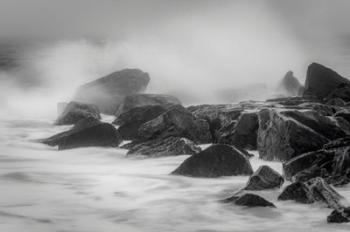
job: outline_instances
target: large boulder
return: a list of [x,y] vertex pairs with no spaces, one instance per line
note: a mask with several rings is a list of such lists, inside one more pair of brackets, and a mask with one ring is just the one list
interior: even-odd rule
[[123,69],[123,70],[112,73],[106,76],[93,81],[86,84],[80,87],[77,92],[74,98],[76,101],[93,104],[97,106],[102,113],[114,115],[122,102],[125,96],[129,95],[143,92],[146,88],[150,80],[149,74],[137,69]]
[[60,150],[82,147],[98,146],[103,147],[117,147],[121,142],[121,138],[114,126],[108,123],[103,123],[93,118],[89,118],[80,120],[73,128],[67,131],[58,134],[46,139],[41,140],[39,141],[43,143],[52,146],[58,146],[59,151]]
[[340,87],[346,87],[350,86],[350,81],[329,68],[322,65],[315,63],[311,63],[308,68],[305,84],[305,89],[303,95],[306,96],[312,95],[317,97],[320,99],[331,98],[338,97],[337,95],[335,90]]
[[268,166],[264,165],[260,166],[258,170],[250,177],[246,186],[244,189],[247,190],[262,190],[266,189],[279,188],[284,182],[284,180],[282,176],[277,172]]
[[303,87],[295,76],[294,76],[292,71],[288,71],[285,75],[284,77],[279,84],[277,88],[277,93],[287,97],[290,96],[297,96],[301,95],[303,91]]
[[197,143],[207,143],[211,142],[211,136],[208,123],[204,119],[199,119],[194,116],[187,110],[181,105],[175,105],[177,106],[172,106],[169,110],[155,118],[143,124],[139,129],[138,134],[142,140],[147,140],[159,138],[176,137],[184,137],[189,139]]
[[57,119],[55,123],[55,124],[60,125],[65,125],[74,124],[78,122],[79,120],[89,118],[101,119],[100,113],[98,109],[95,105],[90,104],[86,104],[72,101],[66,105],[62,112]]
[[125,98],[115,114],[117,116],[121,115],[121,114],[130,110],[136,107],[147,106],[153,106],[158,105],[162,106],[177,105],[181,105],[181,103],[179,99],[175,97],[170,95],[158,94],[133,94],[126,97]]
[[285,161],[309,151],[316,150],[322,147],[322,145],[329,141],[325,136],[318,133],[316,131],[293,118],[274,109],[264,109],[259,112],[259,124],[257,146],[260,158],[267,160],[274,160]]
[[253,112],[246,112],[242,113],[237,122],[232,126],[222,128],[219,132],[220,136],[217,143],[228,144],[233,145],[240,148],[246,149],[257,150],[257,133],[259,125],[257,113]]
[[129,150],[127,155],[141,155],[149,157],[161,157],[168,156],[187,155],[191,155],[199,153],[202,149],[200,147],[190,140],[186,138],[174,137],[170,137],[165,139],[159,139],[151,140],[143,142],[133,142],[125,145],[121,147]]
[[113,123],[119,126],[118,131],[124,140],[133,140],[140,139],[138,132],[139,129],[142,124],[147,122],[157,117],[161,114],[167,111],[169,108],[168,106],[156,105],[149,105],[143,106],[133,108],[119,115]]
[[197,154],[193,155],[184,161],[177,169],[172,172],[172,174],[188,176],[197,177],[218,177],[223,176],[246,175],[251,175],[253,172],[252,168],[248,159],[242,152],[234,147],[226,145],[221,144],[217,144],[209,147],[201,152]]

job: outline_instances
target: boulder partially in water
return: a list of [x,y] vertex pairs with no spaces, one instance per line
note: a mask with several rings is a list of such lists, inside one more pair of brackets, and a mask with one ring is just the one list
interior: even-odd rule
[[142,141],[143,140],[149,140],[158,138],[177,137],[184,137],[189,139],[197,143],[207,143],[211,142],[212,137],[211,136],[208,123],[204,119],[199,119],[194,116],[187,110],[183,106],[179,105],[174,105],[169,110],[155,118],[145,123],[139,128],[138,133]]
[[186,138],[174,137],[170,137],[165,139],[156,139],[143,142],[132,142],[121,147],[129,150],[127,155],[143,155],[149,157],[161,157],[168,156],[187,155],[191,155],[199,153],[202,149],[200,147],[190,140]]
[[235,200],[235,204],[237,205],[249,207],[275,207],[275,205],[262,197],[258,195],[249,193],[247,193],[239,197]]
[[341,209],[337,210],[333,210],[331,214],[327,217],[327,222],[330,223],[345,223],[350,222],[350,207],[348,207]]
[[119,134],[114,126],[108,123],[103,123],[93,118],[89,118],[80,120],[72,129],[58,134],[46,139],[41,140],[39,141],[43,143],[52,146],[58,146],[59,150],[69,149],[81,147],[100,146],[98,147],[117,147],[121,142],[121,138]]
[[244,189],[247,190],[262,190],[266,189],[279,188],[284,182],[284,180],[282,176],[277,172],[268,166],[264,165],[260,166],[258,170],[250,177],[246,186]]
[[253,172],[251,165],[247,157],[239,150],[232,146],[220,144],[216,144],[209,147],[201,152],[197,154],[193,155],[184,161],[177,169],[172,172],[172,174],[188,176],[197,177],[215,177],[226,176],[247,175],[251,175]]
[[77,92],[74,98],[76,102],[77,101],[96,105],[102,113],[114,115],[122,102],[125,96],[129,95],[143,92],[146,88],[150,80],[149,74],[138,69],[123,69],[123,70],[115,72],[88,83],[80,87]]
[[100,113],[98,109],[95,105],[76,102],[72,101],[65,106],[62,112],[57,119],[55,123],[55,124],[60,125],[68,125],[77,123],[79,120],[83,119],[92,118],[99,119],[101,118]]

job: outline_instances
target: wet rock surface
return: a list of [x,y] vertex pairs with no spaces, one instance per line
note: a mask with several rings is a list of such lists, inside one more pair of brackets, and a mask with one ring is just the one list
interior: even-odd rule
[[64,108],[62,112],[57,119],[55,123],[57,125],[67,125],[74,124],[81,120],[81,119],[92,118],[99,119],[101,118],[100,113],[98,109],[95,105],[76,102],[72,102],[68,103]]
[[246,186],[244,189],[247,190],[260,190],[278,188],[284,183],[284,180],[282,176],[277,172],[268,166],[264,165],[259,167],[257,171],[253,173],[254,174],[250,177]]

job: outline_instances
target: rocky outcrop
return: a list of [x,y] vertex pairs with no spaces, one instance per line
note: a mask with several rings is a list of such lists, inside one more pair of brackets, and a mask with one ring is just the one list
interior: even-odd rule
[[171,105],[181,105],[181,104],[180,100],[173,96],[161,94],[134,94],[126,97],[125,98],[115,114],[117,117],[123,113],[124,113],[136,107],[148,106],[152,106],[159,105],[165,107]]
[[242,113],[237,122],[234,126],[230,126],[222,128],[219,132],[219,136],[218,143],[227,144],[233,145],[240,148],[253,150],[257,149],[257,133],[259,125],[257,113],[252,113],[246,112],[248,113]]
[[331,214],[327,217],[327,222],[330,223],[345,223],[350,222],[350,207],[348,207],[343,209],[337,210],[333,210]]
[[123,70],[115,72],[91,82],[84,85],[79,88],[74,98],[76,102],[77,101],[96,105],[102,113],[114,115],[122,102],[125,96],[129,95],[143,92],[146,88],[150,80],[149,74],[137,69],[123,69]]
[[322,145],[328,142],[328,139],[311,128],[298,121],[294,118],[287,115],[289,114],[279,112],[273,109],[264,109],[259,112],[259,124],[257,146],[260,158],[267,160],[274,160],[285,161],[309,151],[316,150],[322,147]]
[[74,124],[78,122],[79,120],[89,118],[101,119],[100,113],[97,107],[93,105],[76,102],[74,102],[74,101],[67,104],[60,115],[59,116],[56,121],[55,124],[60,125],[65,125]]
[[250,177],[246,186],[244,189],[247,190],[263,190],[268,189],[279,188],[284,182],[284,180],[282,176],[277,172],[268,166],[264,165],[260,166],[258,170]]
[[138,134],[142,140],[147,140],[159,138],[176,137],[184,137],[189,139],[197,143],[207,143],[211,142],[211,136],[208,123],[204,119],[199,119],[194,116],[187,110],[183,106],[177,105],[172,107],[167,111],[152,120],[145,123],[139,128]]
[[142,106],[133,108],[119,115],[113,123],[119,126],[118,131],[124,140],[135,140],[140,139],[139,134],[138,136],[138,131],[141,125],[157,117],[168,110],[169,108],[168,106],[156,105],[148,105],[146,106]]
[[[350,85],[350,81],[329,68],[322,65],[315,63],[311,63],[308,68],[303,96],[310,96],[310,95],[318,97],[319,99],[332,98],[338,97],[348,102],[348,100],[343,98],[344,97],[342,93],[347,89],[348,89]],[[350,95],[347,95],[346,98]]]
[[275,207],[275,205],[260,196],[259,196],[255,194],[247,193],[240,196],[234,196],[224,200],[221,202],[228,203],[233,203],[240,206],[251,207]]
[[113,125],[107,123],[103,123],[93,118],[89,118],[80,120],[72,129],[58,134],[46,139],[40,140],[40,142],[52,146],[58,146],[59,151],[60,150],[82,147],[98,146],[105,147],[116,147],[120,144],[121,140],[119,134]]
[[344,208],[342,204],[343,197],[338,193],[321,178],[317,177],[306,182],[296,182],[286,187],[280,195],[279,194],[278,200],[295,200],[296,202],[310,204],[310,203],[319,202],[324,204],[331,208],[336,209]]
[[292,71],[288,71],[282,80],[279,84],[277,88],[277,93],[281,95],[289,97],[290,96],[297,96],[301,95],[303,91],[303,87],[295,76],[294,76]]
[[235,148],[231,146],[221,144],[217,144],[209,147],[201,152],[197,154],[193,155],[184,161],[177,169],[172,172],[172,174],[188,176],[197,177],[218,177],[222,176],[245,175],[251,175],[253,172],[252,168],[248,159],[242,152]]
[[202,149],[189,139],[177,137],[170,137],[165,139],[157,139],[144,142],[132,142],[121,147],[129,150],[127,155],[143,155],[149,157],[161,157],[168,156],[187,155],[191,155],[199,153]]

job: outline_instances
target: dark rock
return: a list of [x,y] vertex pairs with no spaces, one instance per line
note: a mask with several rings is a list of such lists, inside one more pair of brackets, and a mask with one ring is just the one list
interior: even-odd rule
[[288,200],[293,200],[300,203],[309,204],[314,202],[314,199],[310,196],[309,195],[309,191],[306,185],[302,182],[296,182],[291,184],[286,187],[285,188],[279,196],[278,199],[279,200],[283,201]]
[[147,140],[159,138],[176,137],[184,137],[189,139],[197,143],[207,143],[211,142],[211,136],[208,123],[204,119],[199,119],[194,116],[187,110],[183,106],[177,105],[172,107],[167,111],[152,120],[145,123],[139,128],[139,135],[142,140]]
[[125,96],[138,93],[143,92],[147,86],[150,80],[149,74],[137,69],[123,69],[91,82],[84,85],[79,88],[74,99],[77,101],[96,105],[102,113],[114,115],[116,111],[122,102]]
[[304,96],[313,95],[319,98],[319,99],[323,99],[329,97],[333,98],[339,96],[328,96],[336,89],[341,86],[346,86],[350,85],[350,81],[340,75],[334,71],[326,67],[316,63],[312,63],[308,68],[306,77],[305,86]]
[[334,114],[334,117],[339,117],[343,118],[348,122],[350,123],[350,111],[346,109],[341,109],[343,110],[340,110]]
[[244,189],[247,190],[262,190],[266,189],[279,188],[284,182],[284,180],[282,176],[277,172],[268,166],[264,165],[260,166],[258,170],[250,177],[246,186]]
[[295,78],[292,71],[288,71],[282,80],[279,84],[277,88],[277,93],[279,93],[285,96],[297,96],[301,95],[303,91],[303,87],[300,83],[296,77]]
[[158,105],[166,107],[166,106],[173,105],[181,105],[181,103],[176,97],[168,95],[160,94],[135,94],[125,97],[125,98],[120,106],[117,111],[115,115],[118,116],[136,107],[147,106],[153,106]]
[[303,103],[299,105],[298,106],[302,108],[309,109],[316,112],[321,116],[332,116],[336,111],[335,107],[334,107],[330,105],[320,103],[312,102],[306,102],[308,103]]
[[285,161],[309,151],[316,150],[322,147],[322,145],[329,141],[326,137],[316,132],[312,129],[291,117],[287,117],[285,113],[282,114],[275,110],[271,109],[264,109],[259,112],[259,124],[257,145],[260,158],[267,160],[274,160]]
[[58,134],[46,139],[41,140],[39,141],[43,143],[52,146],[58,146],[58,149],[61,150],[82,147],[96,146],[107,147],[115,147],[119,145],[121,141],[121,139],[117,131],[113,125],[106,123],[102,123],[97,120],[93,118],[89,118],[80,120],[72,129]]
[[330,105],[336,106],[343,107],[347,104],[346,103],[343,99],[339,98],[332,98],[328,100],[327,101],[325,104]]
[[118,131],[124,140],[131,140],[140,139],[138,135],[138,131],[140,127],[143,123],[147,122],[157,117],[161,114],[167,111],[170,107],[158,105],[148,105],[146,106],[142,106],[133,108],[123,113],[117,117],[113,124],[119,125]]
[[[328,95],[326,99],[337,99],[344,100],[346,102],[350,101],[350,85],[348,84],[341,84]],[[344,104],[339,101],[336,101],[340,104]]]
[[248,193],[239,197],[235,200],[235,204],[237,205],[251,207],[274,207],[276,206],[272,203],[257,195]]
[[217,142],[224,144],[228,144],[245,149],[257,150],[257,133],[259,125],[257,113],[242,113],[237,122],[233,128],[222,128],[220,131],[220,136]]
[[343,223],[350,222],[350,207],[348,207],[343,209],[337,210],[333,210],[331,214],[327,217],[327,222],[330,223]]
[[197,154],[193,155],[184,161],[172,174],[188,176],[199,177],[218,177],[222,176],[243,175],[251,175],[253,171],[249,161],[242,152],[232,146],[217,144],[209,147],[201,152]]
[[129,149],[127,155],[142,155],[151,157],[155,157],[174,156],[188,154],[186,155],[191,155],[199,153],[202,149],[190,140],[185,138],[175,137],[170,137],[165,139],[157,139],[144,142],[134,142],[125,145],[121,148]]
[[65,125],[74,124],[78,122],[78,121],[82,119],[91,118],[100,119],[100,113],[97,107],[93,105],[76,102],[70,102],[64,109],[56,121],[57,126],[58,125]]

